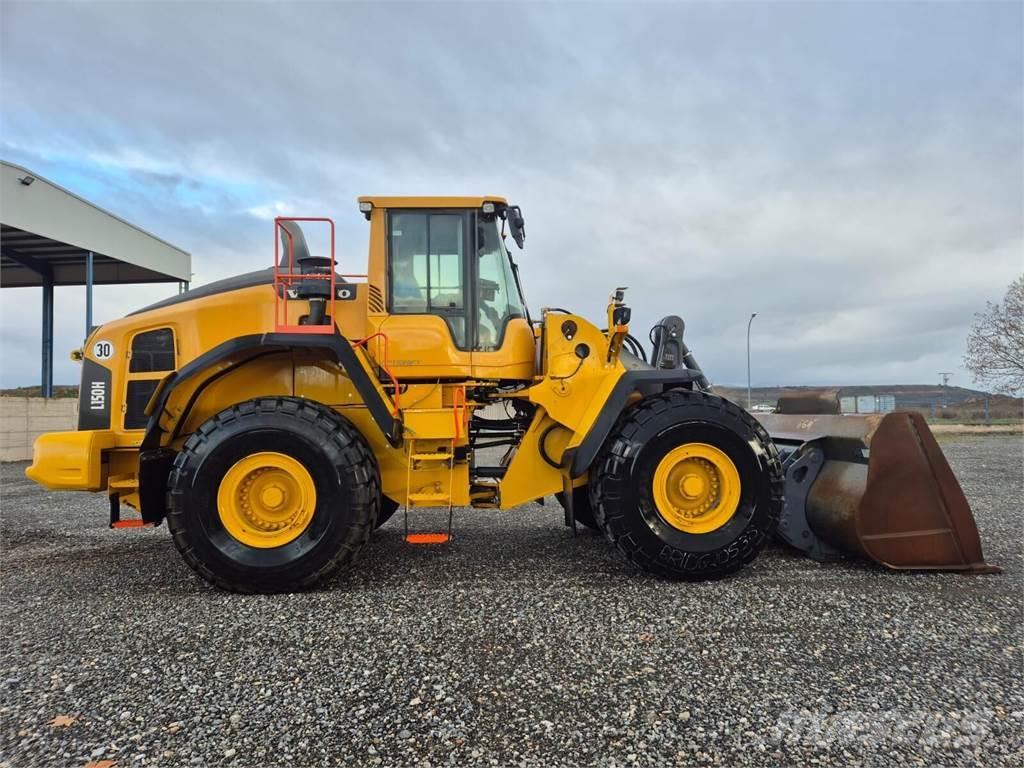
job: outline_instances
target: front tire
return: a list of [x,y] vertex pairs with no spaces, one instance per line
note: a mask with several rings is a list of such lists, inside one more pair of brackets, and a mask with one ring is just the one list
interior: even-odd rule
[[684,390],[672,390],[643,400],[623,414],[591,470],[591,499],[598,525],[634,565],[661,576],[696,580],[719,578],[738,570],[756,557],[775,529],[782,504],[783,475],[777,449],[758,422],[735,404],[711,394]]
[[378,517],[381,494],[378,468],[371,450],[354,426],[334,411],[322,405],[297,398],[281,397],[251,400],[228,408],[205,422],[188,439],[175,460],[169,479],[167,522],[175,544],[188,564],[204,579],[224,589],[241,592],[286,592],[310,588],[351,563],[368,539]]

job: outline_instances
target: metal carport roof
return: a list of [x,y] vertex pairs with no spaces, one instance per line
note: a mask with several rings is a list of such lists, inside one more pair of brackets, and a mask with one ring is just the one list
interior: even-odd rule
[[92,325],[92,286],[96,284],[177,283],[186,287],[191,275],[191,254],[116,216],[22,166],[0,160],[0,287],[43,287],[43,313],[42,386],[44,397],[52,393],[53,290],[55,286],[86,285],[86,335]]
[[0,283],[5,287],[42,286],[41,271],[51,270],[54,285],[86,285],[86,260],[91,251],[94,261],[94,284],[173,282],[186,282],[190,279],[191,255],[23,167],[0,160]]

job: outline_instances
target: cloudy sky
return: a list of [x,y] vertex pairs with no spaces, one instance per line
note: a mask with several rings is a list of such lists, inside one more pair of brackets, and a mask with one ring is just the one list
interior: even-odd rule
[[[0,4],[0,157],[25,166],[193,253],[194,284],[271,264],[271,216],[285,211],[336,218],[342,266],[355,272],[366,259],[367,230],[353,199],[360,194],[502,194],[523,207],[528,226],[527,250],[518,253],[530,306],[565,305],[600,322],[609,289],[627,284],[637,336],[669,312],[687,318],[689,342],[714,382],[745,381],[745,329],[753,311],[753,384],[932,383],[938,371],[957,371],[952,383],[970,384],[960,362],[971,316],[1024,270],[1022,3],[866,3],[452,4],[4,3]],[[0,385],[11,386],[38,382],[39,290],[10,288],[0,293]],[[79,373],[66,354],[82,340],[84,291],[57,288],[56,381],[74,383]],[[97,322],[112,319],[174,290],[169,286],[97,288]]]

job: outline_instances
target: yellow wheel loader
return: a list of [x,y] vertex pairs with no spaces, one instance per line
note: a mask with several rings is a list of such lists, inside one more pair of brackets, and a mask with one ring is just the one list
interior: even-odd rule
[[[352,563],[375,529],[401,508],[409,544],[448,542],[454,508],[506,510],[556,494],[567,525],[596,527],[639,568],[668,577],[707,579],[731,574],[753,560],[773,535],[819,560],[855,553],[895,568],[987,571],[970,508],[924,422],[900,413],[876,421],[840,416],[773,415],[761,422],[714,391],[685,343],[683,320],[670,314],[649,332],[649,349],[629,333],[630,311],[621,288],[612,291],[603,325],[559,308],[529,314],[508,241],[522,249],[526,230],[521,210],[500,197],[362,197],[358,206],[370,226],[367,274],[339,274],[331,219],[275,219],[273,267],[203,286],[96,328],[77,355],[82,362],[79,430],[39,437],[27,475],[46,488],[103,492],[109,496],[111,528],[167,524],[182,557],[205,579],[229,590],[271,592],[308,588]],[[448,510],[448,531],[416,531],[418,509]],[[306,243],[312,227],[327,231],[328,253],[315,255]]]

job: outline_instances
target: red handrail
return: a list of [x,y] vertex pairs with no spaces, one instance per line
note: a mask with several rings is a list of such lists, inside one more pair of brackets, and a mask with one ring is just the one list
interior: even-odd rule
[[398,380],[393,374],[388,366],[388,338],[386,334],[382,332],[377,332],[368,336],[353,343],[353,347],[364,347],[372,339],[379,337],[383,340],[383,362],[378,361],[392,383],[394,390],[393,404],[394,403],[393,415],[397,416],[400,410],[399,403],[400,396]]

